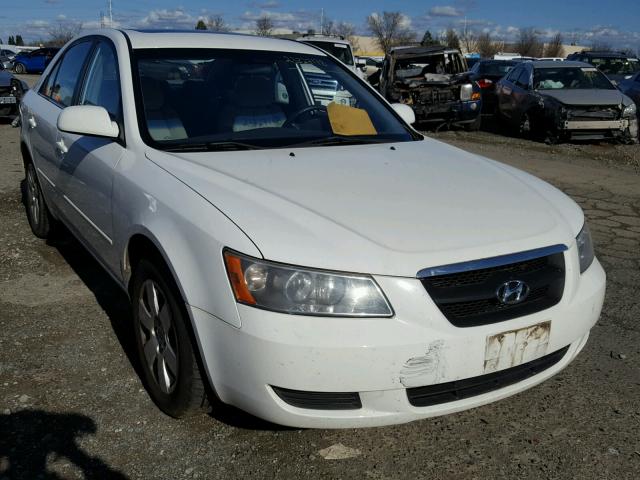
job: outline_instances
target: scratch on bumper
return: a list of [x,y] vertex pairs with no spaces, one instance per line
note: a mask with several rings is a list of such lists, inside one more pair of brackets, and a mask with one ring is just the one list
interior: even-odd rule
[[442,353],[445,341],[439,340],[430,343],[425,354],[425,355],[410,358],[404,364],[400,372],[400,383],[407,388],[432,384],[437,382],[443,376],[445,368],[445,362]]

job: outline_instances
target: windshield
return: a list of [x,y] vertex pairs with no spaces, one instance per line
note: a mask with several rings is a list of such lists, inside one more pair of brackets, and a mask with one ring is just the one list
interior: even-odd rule
[[428,74],[456,74],[461,73],[467,70],[466,64],[462,56],[456,53],[441,53],[429,55],[418,56],[407,58],[399,58],[395,64],[395,75],[400,79],[421,76]]
[[141,131],[146,142],[162,149],[215,149],[280,148],[284,147],[344,143],[368,143],[414,140],[414,134],[394,115],[389,107],[379,99],[344,67],[328,57],[293,53],[208,49],[173,49],[153,50],[136,50],[134,54],[137,88],[136,98]]
[[609,80],[599,71],[594,67],[582,67],[566,68],[536,68],[534,74],[534,88],[540,90],[573,89],[616,89]]
[[354,65],[353,57],[350,48],[348,44],[338,43],[333,43],[325,41],[320,41],[306,40],[305,38],[304,42],[312,45],[317,47],[339,59],[342,62],[350,66]]
[[640,62],[634,58],[591,58],[589,62],[599,68],[599,70],[608,75],[630,75],[640,70]]
[[499,62],[483,62],[479,64],[479,73],[484,75],[499,76],[503,76],[511,70],[517,62],[509,61],[501,61]]

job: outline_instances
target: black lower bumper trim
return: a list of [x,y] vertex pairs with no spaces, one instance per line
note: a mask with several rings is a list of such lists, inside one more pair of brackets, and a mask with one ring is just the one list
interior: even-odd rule
[[426,407],[460,400],[489,392],[517,383],[540,373],[559,362],[566,355],[569,345],[557,351],[532,361],[520,365],[496,372],[457,381],[407,389],[407,396],[410,404],[417,407]]
[[271,386],[275,393],[285,402],[290,405],[300,408],[320,410],[353,410],[362,408],[360,397],[357,392],[319,392],[292,390],[279,387]]

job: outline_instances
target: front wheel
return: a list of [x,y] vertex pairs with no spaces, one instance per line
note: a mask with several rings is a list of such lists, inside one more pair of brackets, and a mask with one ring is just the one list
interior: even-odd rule
[[22,74],[26,73],[26,69],[24,65],[20,63],[19,63],[15,65],[14,70],[16,74]]
[[181,418],[198,412],[208,405],[208,399],[200,373],[188,325],[189,320],[179,293],[168,270],[143,259],[136,267],[133,274],[132,301],[134,328],[137,350],[146,388],[152,399],[161,410],[172,417]]

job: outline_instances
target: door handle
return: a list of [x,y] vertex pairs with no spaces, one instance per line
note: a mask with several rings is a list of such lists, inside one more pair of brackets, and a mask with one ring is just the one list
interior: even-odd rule
[[63,154],[67,153],[68,151],[68,149],[66,145],[65,144],[64,139],[60,139],[55,142],[58,150]]
[[28,121],[29,127],[32,129],[38,126],[37,125],[35,118],[31,115],[30,117],[29,115]]

